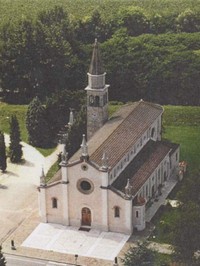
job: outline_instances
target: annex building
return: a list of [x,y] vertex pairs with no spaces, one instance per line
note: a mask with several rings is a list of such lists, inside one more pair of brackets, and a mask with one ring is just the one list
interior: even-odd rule
[[87,142],[84,134],[80,150],[70,158],[67,158],[67,154],[64,148],[62,155],[61,169],[56,174],[48,183],[44,183],[44,176],[41,177],[41,183],[39,189],[40,214],[42,223],[55,223],[74,226],[87,229],[91,228],[106,231],[110,231],[131,234],[134,229],[141,230],[145,229],[145,211],[147,203],[160,194],[165,183],[170,176],[178,174],[179,168],[179,145],[162,141],[161,130],[163,109],[160,105],[144,101],[143,100],[122,106],[110,119],[108,116],[108,91],[109,85],[106,85],[105,80],[106,74],[103,69],[102,65],[97,41],[95,41],[91,63],[88,75],[88,85],[85,90],[87,95]]

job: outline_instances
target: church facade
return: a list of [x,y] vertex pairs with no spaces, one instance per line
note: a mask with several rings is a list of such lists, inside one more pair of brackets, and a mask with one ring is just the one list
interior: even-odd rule
[[56,223],[68,226],[74,226],[88,229],[92,228],[104,231],[110,231],[131,234],[134,229],[141,230],[145,229],[145,214],[146,204],[160,194],[165,183],[171,175],[178,175],[179,155],[179,145],[162,141],[161,136],[161,129],[163,109],[160,105],[143,101],[143,100],[122,106],[111,118],[108,118],[108,90],[109,86],[105,83],[106,74],[103,70],[97,41],[95,41],[91,63],[88,75],[88,85],[85,90],[87,94],[87,142],[84,134],[80,150],[68,159],[64,148],[62,155],[61,168],[51,180],[47,183],[44,182],[44,175],[42,175],[39,190],[40,216],[42,222]]

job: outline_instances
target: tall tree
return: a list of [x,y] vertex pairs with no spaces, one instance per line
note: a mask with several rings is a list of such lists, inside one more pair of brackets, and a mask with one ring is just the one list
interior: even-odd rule
[[138,246],[136,247],[131,247],[127,253],[125,255],[124,259],[122,259],[123,263],[124,266],[140,266],[155,265],[156,256],[156,252],[148,248],[148,243],[146,242],[141,242],[143,243],[138,242]]
[[82,135],[85,134],[86,134],[86,112],[85,108],[81,108],[83,109],[76,115],[74,124],[73,124],[69,130],[67,139],[66,144],[66,150],[68,153],[69,157],[71,157],[80,147],[82,139]]
[[132,36],[137,36],[144,33],[148,33],[149,31],[149,22],[142,9],[137,7],[131,7],[133,6],[126,8],[122,8],[119,12],[117,19],[120,26],[125,27],[126,27],[129,35]]
[[82,104],[85,104],[85,92],[83,91],[75,91],[63,90],[62,92],[53,94],[52,96],[47,99],[46,106],[47,119],[52,133],[52,138],[55,139],[55,138],[58,133],[69,121],[69,117],[70,107],[78,112],[79,112]]
[[22,146],[20,143],[21,140],[20,135],[20,130],[18,121],[16,115],[12,115],[11,117],[10,124],[10,140],[9,153],[11,162],[16,163],[20,162],[22,157],[23,152],[22,151]]
[[0,245],[0,266],[5,266],[6,264],[6,260],[4,256],[3,257],[2,248]]
[[13,26],[11,23],[5,26],[2,31],[2,47],[0,55],[0,66],[1,70],[0,77],[0,84],[2,89],[2,93],[5,100],[12,103],[25,103],[29,102],[35,92],[35,87],[34,89],[35,81],[33,75],[33,63],[35,56],[35,52],[34,29],[33,24],[31,20],[24,19],[19,22],[17,26]]
[[1,168],[2,172],[6,172],[5,171],[7,167],[7,162],[6,149],[4,135],[0,130],[0,170]]
[[50,136],[51,136],[48,125],[46,115],[46,111],[44,107],[37,96],[31,102],[28,107],[28,108],[26,116],[26,125],[29,137],[29,143],[34,146],[45,148],[50,146],[52,144]]
[[190,9],[186,9],[186,10],[179,14],[179,16],[177,18],[177,30],[179,31],[188,32],[190,33],[199,31],[200,27],[200,23],[199,14],[194,11]]

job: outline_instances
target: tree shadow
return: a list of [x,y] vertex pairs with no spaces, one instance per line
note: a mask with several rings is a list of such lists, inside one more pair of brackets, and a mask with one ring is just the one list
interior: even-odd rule
[[31,162],[24,159],[23,158],[20,162],[16,163],[11,162],[12,164],[26,166],[30,167],[34,167],[36,165]]
[[35,165],[35,164],[29,161],[25,160],[24,161],[23,165],[30,167],[34,167]]
[[12,176],[19,177],[19,175],[14,173],[15,172],[7,171],[4,173],[2,174],[7,174],[9,176],[7,177]]
[[0,189],[8,189],[8,187],[4,185],[1,185],[0,183]]

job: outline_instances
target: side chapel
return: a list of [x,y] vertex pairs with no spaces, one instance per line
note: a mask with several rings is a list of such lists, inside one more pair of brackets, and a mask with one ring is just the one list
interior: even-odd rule
[[[39,190],[39,200],[41,221],[45,223],[56,223],[68,226],[83,227],[97,229],[104,231],[110,231],[131,234],[134,229],[141,230],[145,229],[145,207],[148,202],[162,192],[162,188],[170,176],[178,173],[179,155],[179,145],[162,141],[161,136],[161,129],[163,109],[160,105],[144,101],[143,100],[122,106],[110,119],[108,116],[108,91],[109,85],[106,85],[105,80],[106,74],[103,69],[98,44],[95,40],[91,62],[88,75],[88,85],[85,89],[87,96],[87,142],[84,134],[81,147],[72,157],[68,159],[65,149],[63,149],[62,157],[61,168],[49,182],[45,183],[44,173],[42,175]],[[73,121],[72,116],[69,120]]]

